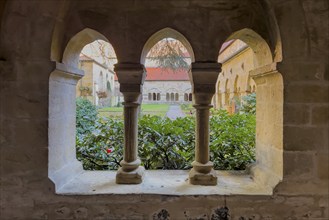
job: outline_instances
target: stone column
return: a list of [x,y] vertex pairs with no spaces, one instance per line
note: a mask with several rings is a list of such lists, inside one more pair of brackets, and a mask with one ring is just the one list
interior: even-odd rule
[[198,185],[217,185],[217,177],[215,172],[213,168],[213,163],[209,159],[209,110],[212,106],[211,103],[212,98],[215,93],[216,89],[216,84],[218,76],[221,70],[221,64],[217,63],[209,63],[211,62],[204,63],[192,63],[192,67],[189,76],[191,80],[192,84],[193,101],[193,105],[196,110],[196,126],[195,161],[191,162],[193,167],[189,174],[189,179],[191,184]]
[[120,63],[115,65],[114,71],[116,72],[120,86],[120,92],[122,92],[124,97],[124,103],[123,101],[124,109],[124,158],[120,163],[122,167],[117,171],[116,179],[116,183],[121,184],[138,184],[142,182],[144,171],[144,167],[140,166],[141,162],[138,156],[137,140],[138,132],[138,115],[139,107],[141,103],[142,99],[142,86],[144,82],[146,75],[145,69],[143,65],[138,64],[125,63],[121,64]]

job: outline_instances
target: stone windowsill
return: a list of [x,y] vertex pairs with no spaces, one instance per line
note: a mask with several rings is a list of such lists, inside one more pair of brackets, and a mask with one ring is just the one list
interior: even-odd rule
[[202,186],[192,185],[188,183],[188,170],[157,170],[149,171],[149,170],[145,172],[143,183],[136,185],[124,185],[116,184],[115,181],[116,171],[83,171],[68,182],[63,185],[60,189],[56,190],[56,194],[71,195],[85,195],[108,194],[150,194],[173,195],[272,195],[272,188],[259,185],[254,181],[250,175],[237,171],[216,171],[218,176],[218,184],[215,186]]

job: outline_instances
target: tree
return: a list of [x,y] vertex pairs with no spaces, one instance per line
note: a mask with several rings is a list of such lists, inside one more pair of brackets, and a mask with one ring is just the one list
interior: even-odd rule
[[180,41],[170,38],[166,38],[160,41],[152,47],[147,56],[147,59],[149,59],[157,64],[160,68],[176,70],[179,69],[189,69],[190,65],[189,60],[190,56],[187,51],[186,49]]

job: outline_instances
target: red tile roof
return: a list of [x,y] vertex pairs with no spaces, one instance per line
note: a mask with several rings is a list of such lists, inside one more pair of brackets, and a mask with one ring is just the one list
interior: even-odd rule
[[[148,67],[150,68],[146,68],[147,74],[145,81],[187,81],[189,80],[188,74],[188,70],[184,69],[178,69],[176,70],[159,68],[152,67]],[[115,74],[115,80],[117,80],[117,76]]]
[[177,69],[177,70],[158,68],[146,68],[147,72],[146,81],[179,81],[183,80],[184,81],[189,80],[188,74],[188,70],[184,69]]

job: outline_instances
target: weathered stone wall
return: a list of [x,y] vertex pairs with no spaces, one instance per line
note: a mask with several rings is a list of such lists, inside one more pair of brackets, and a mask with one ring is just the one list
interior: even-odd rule
[[[5,220],[18,219],[164,219],[167,215],[172,219],[220,219],[219,215],[227,211],[221,207],[227,206],[231,219],[329,219],[328,200],[328,82],[329,78],[328,55],[328,0],[309,0],[231,1],[175,0],[161,1],[142,0],[138,1],[125,0],[119,1],[64,1],[14,0],[7,1],[1,19],[0,46],[0,102],[1,106],[0,121],[0,170],[1,174],[0,203],[0,218]],[[251,28],[263,37],[268,43],[276,60],[280,60],[279,50],[282,45],[282,62],[276,66],[283,79],[283,181],[275,188],[273,196],[241,196],[237,195],[195,196],[137,195],[65,196],[55,194],[54,185],[48,177],[48,154],[50,142],[48,136],[49,114],[49,75],[55,68],[55,60],[60,62],[67,43],[74,35],[86,27],[92,28],[106,36],[115,48],[119,62],[139,62],[142,49],[145,42],[154,32],[166,27],[172,27],[186,36],[193,48],[196,61],[216,61],[220,46],[232,32],[246,27]]]

